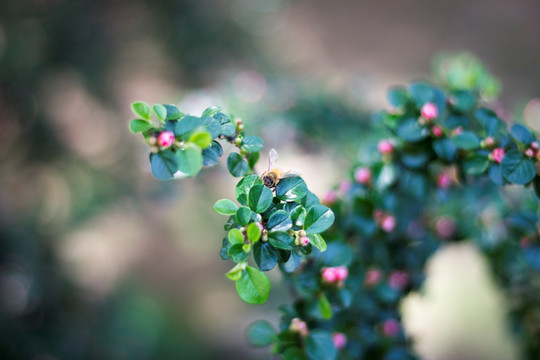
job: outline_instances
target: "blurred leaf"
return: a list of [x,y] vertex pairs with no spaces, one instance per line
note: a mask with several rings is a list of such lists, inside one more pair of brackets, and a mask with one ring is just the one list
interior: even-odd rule
[[246,175],[249,169],[248,164],[242,157],[240,154],[232,152],[229,156],[227,161],[227,165],[228,169],[231,174],[232,175],[236,177],[241,177]]
[[259,241],[262,232],[259,223],[253,222],[247,227],[247,231],[246,233],[249,240],[254,243],[255,242]]
[[310,241],[310,243],[314,246],[321,252],[322,252],[326,251],[327,247],[327,245],[323,237],[319,234],[308,234],[307,236],[309,237]]
[[150,157],[151,168],[154,175],[158,180],[168,180],[172,179],[174,174],[178,169],[178,159],[175,153],[170,150],[165,150],[155,154],[151,154]]
[[150,121],[152,117],[151,113],[151,109],[150,107],[147,103],[140,101],[131,104],[132,111],[139,117],[142,119]]
[[150,122],[145,120],[139,119],[135,119],[130,121],[129,127],[132,133],[145,132],[153,128],[155,126]]
[[516,184],[526,184],[533,180],[537,173],[537,169],[534,161],[526,157],[519,151],[515,149],[512,149],[505,154],[500,165],[503,177],[510,182]]
[[167,119],[167,110],[165,106],[158,104],[154,105],[153,106],[153,110],[159,120],[163,122]]
[[327,297],[326,297],[323,292],[319,297],[317,302],[318,306],[318,310],[321,314],[322,318],[327,320],[332,318],[332,307]]
[[451,139],[454,145],[458,148],[466,150],[472,150],[476,149],[480,147],[480,140],[478,136],[472,132],[468,131],[464,131],[464,132],[460,134],[455,136]]
[[527,145],[534,141],[532,134],[528,128],[520,124],[514,124],[510,129],[510,134],[513,139],[520,144],[525,145]]
[[276,336],[276,332],[271,324],[267,321],[262,320],[258,320],[247,327],[246,331],[246,336],[249,342],[254,346],[266,346],[271,344],[274,340]]
[[210,134],[206,131],[199,131],[201,132],[196,132],[191,135],[189,139],[189,142],[195,143],[197,145],[202,149],[206,149],[210,146],[212,142],[212,138]]
[[219,161],[219,157],[221,157],[223,153],[223,150],[221,146],[218,142],[214,141],[212,141],[211,145],[203,150],[202,154],[203,158],[203,166],[211,166],[216,165]]
[[432,145],[435,152],[441,159],[447,162],[453,162],[455,159],[457,153],[457,149],[453,142],[448,138],[444,138],[442,139],[438,139],[433,141]]
[[330,332],[324,330],[316,329],[311,331],[306,340],[305,350],[309,360],[333,360],[337,358],[337,350],[333,343],[332,336]]
[[466,173],[470,175],[479,175],[484,173],[487,169],[489,165],[489,159],[487,155],[483,154],[474,153],[468,155],[464,160],[463,166]]
[[177,151],[178,163],[178,170],[188,176],[194,176],[201,170],[203,162],[202,153],[201,149],[195,145],[191,145]]
[[408,101],[408,95],[406,89],[402,87],[391,87],[387,93],[387,99],[390,105],[391,105],[397,108],[404,108]]
[[173,131],[175,135],[180,137],[181,139],[186,140],[188,139],[191,132],[203,126],[203,119],[189,115],[182,118],[181,120],[177,121]]
[[224,215],[235,215],[238,208],[237,204],[235,204],[232,200],[228,199],[221,199],[216,202],[213,208],[218,213]]
[[411,143],[415,143],[420,141],[426,138],[429,134],[429,130],[423,126],[418,123],[417,119],[413,118],[408,118],[398,125],[397,130],[397,135],[402,139],[407,142]]
[[175,105],[169,104],[165,104],[161,105],[166,109],[166,120],[176,120],[181,119],[184,115]]

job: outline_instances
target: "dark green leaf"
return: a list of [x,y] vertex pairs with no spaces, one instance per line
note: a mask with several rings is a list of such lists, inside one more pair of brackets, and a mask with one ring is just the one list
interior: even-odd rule
[[434,88],[430,85],[425,83],[419,82],[411,83],[408,88],[409,92],[411,96],[418,106],[421,106],[426,103],[430,102],[434,99],[435,93]]
[[306,340],[305,349],[307,356],[309,360],[333,360],[337,358],[337,350],[333,343],[332,336],[330,332],[323,330],[315,329],[311,331]]
[[347,245],[343,243],[337,242],[330,242],[327,247],[327,251],[322,254],[324,261],[325,265],[333,267],[340,266],[348,266],[352,262],[353,258],[353,252],[351,248]]
[[268,220],[267,227],[269,231],[285,231],[289,230],[292,226],[292,221],[287,212],[282,210],[280,210],[273,213]]
[[131,104],[132,111],[133,111],[135,115],[136,115],[142,119],[147,120],[151,120],[152,115],[150,106],[147,103],[140,101]]
[[249,257],[249,253],[244,250],[244,245],[242,244],[232,244],[229,249],[228,251],[228,255],[232,257],[233,261],[237,263],[245,262],[248,258]]
[[504,128],[505,124],[501,120],[497,118],[496,114],[491,110],[483,108],[478,108],[474,113],[475,118],[479,121],[481,125],[487,136],[495,137],[496,138]]
[[303,206],[299,205],[291,211],[290,215],[294,226],[301,227],[302,227],[305,219],[306,214],[306,210]]
[[266,242],[256,242],[253,247],[253,252],[255,261],[260,270],[264,271],[268,271],[273,269],[277,263],[279,256],[277,251],[270,243]]
[[221,199],[216,202],[213,208],[218,213],[224,215],[232,215],[236,214],[238,207],[232,200],[226,199]]
[[227,238],[223,238],[222,243],[222,247],[220,251],[220,257],[224,260],[229,260],[230,258],[230,256],[228,254],[229,249],[231,245],[228,240]]
[[251,209],[245,206],[239,207],[236,213],[236,222],[242,226],[246,226],[249,222],[251,218],[252,213]]
[[175,135],[180,137],[181,139],[186,140],[188,139],[191,132],[203,126],[203,119],[189,115],[184,117],[179,121],[176,124],[173,131]]
[[468,131],[467,131],[455,136],[451,139],[454,144],[457,148],[468,150],[471,150],[476,149],[481,146],[480,145],[480,140],[477,135],[472,132]]
[[155,126],[150,122],[145,120],[139,119],[133,119],[135,120],[131,120],[129,126],[130,130],[132,133],[145,132],[153,128]]
[[494,163],[490,165],[488,175],[492,182],[499,186],[503,186],[506,182],[502,176],[502,174],[501,169],[499,164]]
[[194,176],[201,170],[203,162],[202,153],[201,149],[195,145],[187,146],[182,150],[177,150],[178,166],[178,170],[188,176]]
[[264,143],[262,139],[256,136],[248,136],[243,139],[241,147],[244,150],[250,152],[258,152],[264,148]]
[[273,198],[273,194],[271,190],[267,187],[263,185],[253,185],[249,191],[248,196],[248,206],[255,212],[260,214],[269,208],[272,203]]
[[242,157],[240,154],[232,152],[229,156],[227,160],[227,165],[228,169],[231,174],[232,175],[236,177],[241,177],[246,175],[249,169],[248,164]]
[[402,139],[407,142],[411,143],[415,143],[424,139],[429,135],[429,130],[423,126],[418,123],[417,119],[413,118],[409,118],[400,123],[397,128],[397,135]]
[[473,110],[476,105],[476,98],[468,91],[461,90],[453,93],[450,98],[451,103],[454,109],[459,112],[463,113],[468,112]]
[[433,141],[432,145],[434,150],[438,157],[447,162],[452,162],[456,159],[457,149],[451,140],[447,138],[442,139],[438,139]]
[[242,277],[236,282],[236,288],[239,295],[242,299],[248,303],[259,304],[266,302],[268,298],[271,286],[270,282],[265,274],[250,266],[247,266],[246,270],[242,273]]
[[290,250],[294,248],[294,239],[286,232],[277,231],[273,232],[268,233],[268,240],[272,246],[279,249]]
[[228,121],[230,122],[222,123],[221,126],[221,134],[225,136],[233,136],[236,132],[236,125],[232,122]]
[[505,154],[500,165],[501,166],[502,176],[511,183],[518,184],[526,184],[533,180],[537,173],[537,169],[534,161],[526,157],[519,151],[515,149],[512,149]]
[[178,159],[175,153],[170,150],[165,150],[155,154],[150,155],[151,168],[154,175],[158,180],[171,180],[178,169]]
[[241,179],[238,183],[235,189],[235,196],[239,203],[243,205],[247,205],[247,195],[249,191],[253,185],[262,185],[263,183],[259,176],[255,175],[248,175]]
[[300,200],[305,197],[308,191],[307,186],[303,179],[297,176],[287,177],[279,181],[276,188],[276,195],[280,200],[287,201],[296,201]]
[[163,104],[166,110],[166,119],[169,120],[176,120],[181,119],[184,115],[183,113],[179,111],[179,110],[175,105],[169,104]]
[[291,273],[293,272],[300,266],[302,258],[294,252],[293,252],[289,254],[291,255],[290,256],[287,261],[282,264],[280,264],[280,268],[286,273]]
[[333,224],[334,220],[334,214],[330,209],[323,205],[313,205],[308,211],[305,218],[303,226],[307,233],[313,234],[322,232],[329,228]]
[[387,99],[390,105],[397,108],[402,108],[406,105],[408,100],[408,96],[405,88],[401,87],[391,87],[388,92],[387,95]]
[[267,321],[262,320],[258,320],[251,324],[250,324],[246,330],[246,336],[249,342],[254,346],[266,346],[271,344],[274,340],[276,336],[276,332],[271,324]]
[[205,117],[203,121],[207,131],[210,133],[212,139],[216,138],[220,135],[221,131],[221,125],[219,121],[211,117]]
[[202,153],[203,159],[203,165],[206,166],[211,166],[216,165],[219,161],[219,157],[223,154],[223,150],[221,146],[218,142],[214,141],[212,141],[211,145],[205,149],[204,149]]
[[205,109],[202,115],[202,117],[212,117],[217,114],[221,111],[221,108],[217,106],[213,106],[211,107],[207,107],[209,108]]
[[540,198],[540,176],[536,176],[534,179],[533,186],[537,197]]
[[510,129],[510,134],[513,139],[517,142],[523,145],[527,145],[531,143],[534,139],[532,135],[532,134],[528,128],[520,124],[514,124]]
[[472,175],[479,175],[485,173],[489,165],[489,159],[487,155],[483,154],[473,154],[468,155],[464,160],[463,167],[464,165],[464,170],[467,174]]

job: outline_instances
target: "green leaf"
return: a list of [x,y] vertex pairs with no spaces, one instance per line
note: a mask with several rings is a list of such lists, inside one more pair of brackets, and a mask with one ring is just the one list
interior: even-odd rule
[[250,152],[257,152],[261,151],[264,147],[264,143],[262,139],[256,136],[248,136],[243,139],[241,147],[244,150]]
[[318,308],[320,315],[321,313],[322,318],[327,320],[332,318],[332,308],[330,303],[327,297],[323,294],[322,293],[319,297],[317,304],[318,304]]
[[202,154],[203,158],[203,166],[211,166],[216,165],[219,161],[219,157],[223,154],[223,150],[221,146],[218,142],[214,141],[212,141],[211,146],[210,146],[203,150]]
[[244,240],[245,240],[244,236],[240,230],[236,228],[232,228],[228,233],[228,239],[230,243],[230,244],[234,245],[239,244],[244,244]]
[[246,226],[249,222],[251,218],[252,212],[248,207],[244,206],[242,206],[237,210],[236,215],[236,221],[242,226]]
[[532,135],[532,134],[528,128],[520,124],[514,124],[510,129],[510,135],[514,140],[520,144],[525,145],[527,145],[531,143],[534,139]]
[[170,150],[165,150],[155,154],[151,154],[150,157],[151,168],[154,175],[158,180],[171,180],[178,169],[178,159],[175,153]]
[[149,105],[145,102],[139,101],[131,104],[132,111],[139,117],[142,119],[150,121],[152,116],[151,113],[151,109]]
[[503,178],[501,169],[499,164],[496,163],[492,163],[489,168],[489,174],[488,172],[489,177],[493,183],[499,186],[504,186],[506,182],[507,181]]
[[250,266],[247,266],[246,270],[242,274],[241,278],[236,283],[236,288],[239,295],[245,302],[253,304],[261,304],[267,301],[271,287],[270,282],[265,274]]
[[329,228],[334,222],[334,213],[330,209],[323,205],[313,205],[308,211],[304,223],[304,229],[308,233],[313,234],[322,232]]
[[235,196],[238,202],[243,205],[247,205],[247,195],[249,191],[253,185],[262,185],[263,183],[259,176],[255,175],[248,175],[241,179],[236,186],[235,191]]
[[305,197],[308,193],[308,189],[306,184],[302,178],[297,176],[293,176],[291,177],[287,177],[279,181],[276,188],[276,195],[280,200],[287,201],[298,201]]
[[225,136],[233,136],[236,132],[236,126],[233,122],[229,121],[230,122],[222,123],[221,126],[221,134]]
[[237,210],[238,210],[238,206],[232,200],[228,199],[219,199],[215,204],[213,208],[219,214],[231,216],[229,215],[235,215]]
[[519,151],[515,149],[512,149],[505,154],[500,165],[503,177],[510,182],[516,184],[526,184],[533,180],[537,173],[537,169],[534,161],[526,157]]
[[129,126],[130,130],[132,133],[145,132],[153,128],[155,126],[150,122],[145,120],[139,119],[133,119],[135,120],[131,120]]
[[478,136],[472,132],[468,131],[467,131],[455,136],[451,139],[455,146],[458,148],[466,150],[471,150],[476,149],[480,147],[480,140]]
[[247,227],[247,231],[246,231],[248,239],[253,243],[259,241],[262,232],[260,227],[257,222],[253,222]]
[[165,106],[159,104],[155,104],[154,106],[153,104],[153,110],[159,120],[163,122],[167,119],[167,110]]
[[273,198],[273,194],[271,190],[267,187],[263,185],[253,185],[249,191],[248,196],[248,206],[255,212],[260,214],[269,208],[272,203]]
[[406,105],[408,100],[408,96],[405,88],[401,87],[391,87],[388,92],[387,95],[387,99],[390,104],[394,107],[398,108],[402,108]]
[[397,172],[392,164],[385,164],[382,169],[377,178],[376,182],[376,186],[377,190],[381,192],[385,190],[391,186],[396,182],[397,178]]
[[417,120],[418,119],[410,118],[401,122],[397,128],[397,135],[402,139],[407,142],[411,143],[415,143],[420,141],[426,138],[429,134],[429,130],[425,127],[419,124]]
[[179,110],[175,105],[169,104],[164,104],[161,106],[165,107],[167,115],[166,116],[166,120],[174,120],[181,119],[184,115],[183,113],[179,111]]
[[419,82],[411,83],[408,87],[409,93],[416,103],[419,106],[432,101],[435,95],[434,87],[425,83]]
[[202,149],[206,149],[210,146],[212,142],[212,138],[210,134],[206,131],[199,131],[201,132],[196,132],[191,135],[189,139],[189,142],[195,143],[197,145]]
[[228,254],[229,249],[231,245],[229,242],[227,237],[224,237],[222,241],[222,246],[220,252],[220,257],[224,260],[229,260],[230,258],[230,256]]
[[313,360],[335,360],[338,354],[335,346],[334,346],[331,333],[327,331],[318,329],[311,330],[306,340],[305,349],[308,359]]
[[250,324],[246,330],[246,336],[251,345],[261,347],[269,345],[273,342],[276,336],[276,332],[273,327],[268,321],[262,320],[258,320],[251,324]]
[[191,132],[199,128],[203,127],[203,119],[189,115],[184,117],[176,123],[173,132],[182,139],[187,140],[191,134]]
[[483,154],[469,154],[464,160],[463,166],[466,173],[470,175],[479,175],[485,173],[489,165],[489,159],[487,155]]
[[323,237],[319,234],[308,234],[307,236],[309,237],[310,241],[311,244],[317,248],[320,252],[324,252],[327,248],[327,245]]
[[342,266],[349,266],[353,259],[353,252],[351,248],[347,245],[343,243],[337,242],[332,242],[328,244],[327,251],[322,254],[324,260],[324,264],[331,267]]
[[294,248],[294,240],[287,232],[275,231],[273,232],[268,233],[268,242],[274,247],[279,249],[290,250]]
[[234,262],[239,263],[245,262],[248,258],[249,256],[249,252],[246,252],[244,248],[245,244],[232,244],[228,251],[228,255],[231,256]]
[[455,160],[457,152],[457,148],[451,140],[447,138],[439,139],[433,141],[432,145],[435,152],[439,158],[447,162],[452,162]]
[[238,264],[230,270],[230,271],[226,273],[226,276],[231,280],[236,281],[240,279],[242,275],[243,269],[243,268],[242,264]]
[[288,212],[280,210],[272,214],[268,220],[267,227],[269,231],[285,231],[289,230],[292,226],[292,221],[289,216]]
[[212,117],[217,114],[221,111],[221,108],[217,106],[213,106],[211,107],[207,107],[209,108],[205,109],[202,115],[202,117]]
[[302,227],[305,219],[306,214],[306,210],[303,206],[299,205],[291,211],[290,216],[294,226]]
[[270,243],[266,242],[256,242],[253,247],[253,252],[255,261],[260,270],[265,271],[269,271],[273,269],[277,263],[279,256],[278,252]]
[[455,92],[450,96],[450,100],[453,107],[457,112],[465,113],[473,110],[476,105],[476,98],[469,91],[461,90]]
[[201,170],[203,162],[202,153],[201,149],[195,145],[191,145],[177,151],[178,165],[178,170],[188,176],[194,176]]
[[487,136],[497,137],[504,128],[505,126],[504,122],[497,118],[496,114],[491,110],[483,108],[478,108],[474,113],[474,117],[478,120],[481,125]]
[[246,175],[249,169],[248,164],[242,157],[240,154],[232,152],[229,156],[227,160],[227,165],[228,169],[231,174],[232,175],[236,177],[241,177]]
[[206,128],[206,129],[210,134],[213,139],[218,137],[220,135],[221,131],[221,125],[219,121],[211,117],[208,117],[204,118],[203,123]]

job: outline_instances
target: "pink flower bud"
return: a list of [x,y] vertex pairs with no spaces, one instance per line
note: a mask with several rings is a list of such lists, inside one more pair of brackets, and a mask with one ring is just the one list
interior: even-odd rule
[[407,273],[404,271],[397,270],[392,272],[391,273],[389,277],[389,286],[396,290],[402,290],[407,285],[409,281],[409,277]]
[[167,148],[171,146],[175,141],[175,136],[173,132],[169,131],[163,131],[158,135],[157,140],[157,144],[161,147]]
[[334,270],[335,276],[337,281],[342,282],[346,280],[348,276],[348,268],[344,266],[339,266],[341,267],[335,267]]
[[533,149],[530,148],[525,151],[525,155],[530,158],[532,158],[534,155],[535,154]]
[[452,237],[455,233],[456,229],[456,224],[452,217],[446,216],[442,216],[444,217],[439,218],[436,223],[436,230],[438,235],[443,238],[448,238]]
[[452,133],[453,136],[459,135],[463,133],[463,128],[460,126],[459,126],[453,130]]
[[327,267],[322,270],[322,278],[323,282],[330,283],[334,283],[337,279],[336,275],[335,268],[331,267]]
[[307,246],[309,244],[310,240],[308,236],[301,236],[299,239],[299,244],[302,246]]
[[323,199],[323,203],[329,205],[333,204],[337,199],[337,194],[334,190],[330,190],[324,195]]
[[293,318],[289,327],[290,330],[294,332],[298,332],[303,337],[307,336],[309,331],[308,330],[307,325],[305,322],[298,318]]
[[382,139],[378,144],[378,151],[382,154],[389,154],[393,152],[394,148],[394,147],[390,141],[385,139]]
[[370,183],[371,181],[372,174],[370,169],[365,167],[360,167],[355,170],[354,175],[355,180],[360,184],[364,185]]
[[263,225],[259,222],[256,223],[256,224],[259,228],[261,231],[261,233],[264,229]]
[[488,147],[491,147],[495,145],[495,139],[491,138],[493,137],[488,137],[483,141],[485,141],[485,145]]
[[394,216],[390,215],[383,217],[381,224],[381,228],[386,232],[392,232],[394,229],[396,225],[396,221]]
[[442,128],[436,125],[432,128],[433,135],[436,137],[442,137],[444,133]]
[[492,156],[494,161],[500,164],[505,154],[504,149],[502,148],[497,148],[492,151]]
[[400,326],[397,320],[393,319],[389,319],[385,321],[384,321],[382,325],[382,331],[385,336],[390,337],[394,337],[398,335],[400,330]]
[[342,349],[346,346],[347,342],[347,338],[345,334],[340,332],[338,332],[332,334],[332,338],[334,345],[338,350]]
[[352,186],[351,182],[346,180],[342,180],[339,186],[339,190],[342,194],[346,194],[347,193],[351,190]]
[[441,173],[440,175],[439,173],[437,180],[437,184],[440,189],[446,189],[450,186],[452,181],[449,175],[445,173]]
[[531,146],[531,148],[535,150],[539,150],[540,148],[540,144],[538,142],[534,141],[535,142],[532,142],[530,146]]
[[438,110],[437,106],[433,103],[427,103],[425,104],[424,104],[421,110],[421,113],[422,117],[428,120],[432,120],[438,117]]
[[365,279],[364,281],[366,285],[371,286],[373,286],[377,284],[381,281],[382,275],[381,271],[377,269],[371,269],[366,272]]

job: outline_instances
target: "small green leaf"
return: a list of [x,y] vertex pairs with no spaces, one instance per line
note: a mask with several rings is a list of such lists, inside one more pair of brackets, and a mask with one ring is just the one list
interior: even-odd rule
[[153,106],[153,110],[159,120],[163,122],[164,121],[167,119],[167,110],[165,106],[158,104],[154,105]]
[[255,212],[260,214],[269,208],[272,203],[273,198],[273,194],[271,190],[267,187],[263,185],[253,185],[249,191],[248,196],[248,206]]
[[243,269],[243,264],[238,264],[230,270],[230,271],[226,273],[226,276],[231,280],[236,281],[240,279],[242,275]]
[[246,330],[246,336],[249,342],[254,346],[263,347],[271,344],[274,340],[276,336],[276,332],[271,324],[267,321],[262,320],[258,320],[251,324],[250,324]]
[[327,207],[323,205],[313,205],[308,211],[304,223],[304,229],[308,233],[313,234],[322,232],[329,228],[334,222],[334,213]]
[[480,123],[487,136],[495,137],[496,139],[505,126],[504,122],[497,118],[496,114],[491,110],[483,108],[479,108],[474,112],[474,116]]
[[456,91],[450,95],[450,101],[454,109],[459,112],[464,113],[468,112],[473,110],[476,105],[476,98],[469,91],[462,90]]
[[228,233],[228,238],[229,242],[233,245],[238,244],[244,244],[244,236],[240,230],[235,228],[232,228]]
[[320,252],[324,252],[327,248],[327,245],[323,237],[319,234],[308,234],[309,240],[310,238],[310,243],[317,248]]
[[202,117],[212,117],[221,111],[221,108],[217,106],[213,106],[211,107],[207,107],[209,108],[205,109],[202,115]]
[[166,119],[167,120],[176,120],[181,119],[184,115],[183,113],[179,111],[179,110],[175,105],[169,104],[165,104],[161,105],[166,109],[166,114],[167,112]]
[[257,152],[261,151],[264,147],[264,143],[262,139],[256,136],[248,136],[243,139],[241,147],[244,150],[250,152]]
[[280,210],[272,214],[268,220],[267,227],[269,231],[285,231],[289,230],[292,226],[292,221],[289,216],[288,212]]
[[250,266],[247,266],[246,270],[242,272],[242,276],[236,283],[236,288],[239,295],[245,302],[255,304],[261,304],[267,301],[271,287],[269,279],[264,273]]
[[151,113],[151,109],[150,107],[147,103],[140,101],[131,104],[132,110],[135,114],[136,115],[142,119],[150,121],[152,116]]
[[[262,232],[260,227],[258,223],[254,222],[253,222],[248,225],[247,230],[247,236],[250,241],[254,243],[255,242],[259,241]],[[251,209],[250,212],[251,214]]]
[[130,130],[132,133],[145,132],[153,128],[155,126],[150,122],[145,120],[139,119],[133,119],[135,120],[131,120],[129,126]]
[[279,249],[290,250],[294,248],[294,240],[287,232],[275,231],[273,232],[268,233],[268,240],[272,246]]
[[178,170],[187,176],[194,176],[201,170],[203,162],[202,153],[201,149],[195,145],[191,145],[177,151],[178,165]]
[[480,147],[480,140],[478,136],[472,132],[468,131],[467,131],[455,136],[451,139],[455,146],[458,148],[466,150],[472,150],[476,149]]
[[232,152],[229,156],[227,160],[227,165],[228,169],[231,174],[232,175],[236,177],[241,177],[246,175],[249,169],[248,163],[244,160],[240,154]]
[[306,340],[305,350],[308,358],[311,360],[335,360],[338,354],[335,346],[334,346],[331,333],[327,331],[318,329],[311,330]]
[[203,150],[202,154],[203,158],[203,166],[211,166],[216,165],[219,161],[219,157],[221,157],[223,153],[223,150],[221,146],[218,142],[214,141],[212,141],[211,146],[210,146]]
[[457,148],[451,140],[447,138],[439,139],[433,141],[432,145],[433,149],[439,158],[447,162],[452,162],[455,160],[457,152]]
[[407,142],[411,143],[415,143],[420,141],[426,138],[429,134],[429,130],[423,126],[418,123],[417,119],[413,118],[409,118],[400,123],[397,129],[397,135],[402,139]]
[[306,210],[303,206],[299,205],[291,211],[290,216],[294,226],[301,227],[302,227],[305,219],[306,214]]
[[276,190],[276,195],[280,200],[287,201],[298,201],[305,197],[308,193],[308,189],[306,184],[302,178],[297,176],[292,176],[280,180],[277,185]]
[[418,106],[422,105],[433,100],[435,93],[434,88],[430,85],[426,83],[418,82],[409,84],[408,89],[409,93]]
[[185,140],[189,139],[189,137],[193,131],[204,126],[202,118],[191,116],[187,116],[183,117],[180,121],[176,122],[176,124],[173,131],[174,131],[175,135],[180,137],[181,139]]
[[228,199],[221,199],[216,202],[213,208],[219,214],[231,216],[229,215],[235,215],[237,210],[238,210],[238,207],[232,200]]
[[257,265],[261,271],[269,271],[273,269],[277,263],[279,258],[278,251],[268,242],[258,242],[254,244],[253,249],[254,258]]
[[520,124],[514,124],[510,129],[510,136],[517,142],[523,145],[527,145],[531,143],[534,139],[532,135],[532,134],[528,128]]
[[242,206],[237,210],[236,215],[236,221],[242,226],[247,226],[251,218],[252,212],[248,207],[244,206]]
[[376,187],[378,191],[382,192],[391,186],[396,182],[398,174],[396,170],[392,164],[385,164],[381,170],[377,178],[376,183]]
[[319,297],[318,302],[318,308],[320,315],[321,313],[322,318],[327,320],[332,318],[332,308],[330,303],[327,297],[323,294],[322,293]]
[[229,242],[227,237],[224,237],[222,241],[222,246],[220,252],[220,257],[224,260],[229,260],[230,258],[230,256],[228,254],[229,249],[231,245]]
[[249,191],[253,185],[262,185],[263,183],[259,176],[255,175],[248,175],[241,179],[236,186],[235,191],[235,196],[238,202],[243,205],[247,205],[247,195]]
[[519,151],[515,149],[512,149],[505,154],[500,165],[503,177],[510,182],[516,184],[526,184],[533,180],[537,173],[537,169],[534,161],[526,157]]
[[402,87],[391,87],[388,92],[387,95],[387,99],[390,105],[397,108],[404,108],[408,101],[408,97],[406,89]]
[[244,244],[232,244],[228,251],[228,255],[231,256],[234,262],[239,263],[245,262],[248,258],[249,256],[249,252],[247,252],[244,248]]
[[479,175],[484,173],[487,169],[489,165],[489,159],[487,155],[481,154],[469,154],[464,160],[463,166],[466,173],[470,175]]
[[212,142],[212,138],[210,134],[206,131],[199,131],[201,132],[196,132],[191,135],[189,139],[189,142],[195,143],[197,145],[202,149],[206,149],[210,146]]
[[154,175],[158,180],[171,180],[178,169],[178,159],[175,153],[170,150],[165,150],[155,154],[151,154],[150,157],[151,168]]

